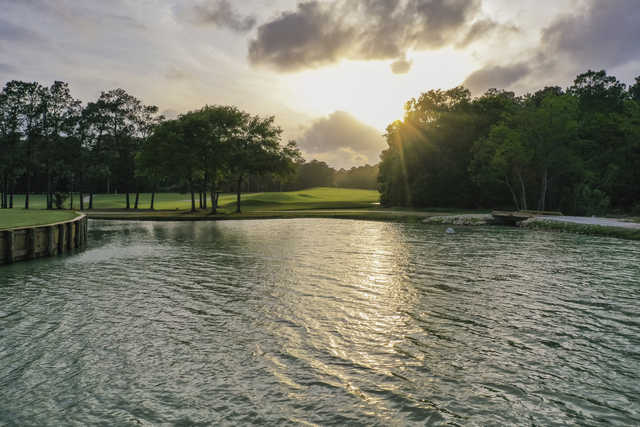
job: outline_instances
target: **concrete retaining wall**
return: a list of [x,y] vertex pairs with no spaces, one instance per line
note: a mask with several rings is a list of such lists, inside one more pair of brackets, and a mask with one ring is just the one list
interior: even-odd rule
[[48,225],[0,230],[0,264],[51,256],[86,247],[87,240],[88,220],[84,214],[72,220]]

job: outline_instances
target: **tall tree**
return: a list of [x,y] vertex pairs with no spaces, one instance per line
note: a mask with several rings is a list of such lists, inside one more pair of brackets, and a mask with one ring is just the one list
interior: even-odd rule
[[149,129],[154,125],[154,116],[157,111],[157,107],[145,106],[140,101],[122,89],[115,89],[102,93],[93,107],[97,123],[104,127],[100,129],[101,134],[99,143],[104,147],[104,142],[108,144],[107,149],[110,155],[109,177],[113,176],[118,180],[115,184],[124,190],[127,210],[131,208],[130,193],[136,188],[135,163],[136,155],[140,148],[142,139],[150,133]]
[[17,177],[23,172],[21,166],[23,162],[20,142],[21,136],[20,131],[21,115],[20,117],[19,103],[15,98],[16,94],[6,88],[4,88],[0,95],[0,175],[1,181],[0,196],[0,208],[6,208],[13,207],[13,186]]
[[264,118],[259,116],[246,116],[240,133],[229,140],[232,144],[229,169],[235,181],[237,198],[236,207],[236,212],[241,213],[241,196],[243,179],[249,175],[261,175],[273,173],[285,174],[293,170],[294,161],[299,158],[300,154],[294,141],[290,141],[285,147],[280,144],[282,129],[274,124],[276,119],[272,116]]
[[[80,111],[80,102],[72,97],[68,84],[57,80],[50,87],[43,90],[42,105],[41,137],[39,141],[38,152],[39,163],[46,176],[47,198],[47,209],[53,208],[53,195],[54,189],[58,182],[66,178],[73,182],[75,168],[71,167],[71,159],[70,155],[73,151],[73,144],[72,137],[78,122]],[[70,189],[73,192],[72,185]]]
[[38,167],[36,160],[37,148],[37,144],[41,137],[43,110],[43,101],[45,89],[37,82],[26,82],[13,80],[7,83],[4,90],[11,107],[18,115],[18,132],[21,138],[22,158],[22,162],[26,181],[25,188],[25,209],[29,209],[30,205],[30,196],[32,188],[32,178]]

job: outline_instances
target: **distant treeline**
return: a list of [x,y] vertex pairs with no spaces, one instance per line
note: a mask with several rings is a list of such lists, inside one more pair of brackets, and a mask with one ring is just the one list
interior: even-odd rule
[[570,88],[547,87],[535,93],[519,96],[507,91],[492,89],[480,97],[472,98],[469,91],[461,86],[447,91],[431,90],[406,103],[404,119],[388,126],[386,135],[389,148],[383,152],[380,166],[379,183],[382,204],[389,206],[484,208],[504,208],[554,210],[583,215],[600,214],[610,210],[623,211],[640,210],[640,76],[630,88],[602,71],[589,71],[578,76]]
[[[211,201],[210,207],[214,212],[220,191],[237,191],[240,209],[240,193],[255,188],[266,190],[280,189],[295,177],[302,161],[295,142],[281,143],[282,130],[275,125],[273,117],[254,116],[231,106],[208,106],[180,115],[177,119],[167,120],[158,113],[158,107],[145,105],[122,89],[102,92],[98,99],[85,105],[71,95],[68,84],[57,81],[48,88],[36,82],[9,81],[0,93],[0,208],[12,208],[14,193],[26,194],[24,207],[29,209],[29,195],[35,192],[47,194],[47,208],[60,207],[68,193],[80,193],[80,209],[91,208],[94,193],[124,193],[127,208],[138,208],[139,193],[166,190],[191,191],[192,208],[196,209],[196,198],[201,208],[207,208],[207,195]],[[83,195],[88,197],[87,207]]]
[[316,160],[308,162],[300,162],[296,164],[294,174],[292,174],[284,186],[286,190],[297,190],[315,187],[332,187],[366,189],[377,190],[378,165],[373,166],[367,165],[337,170],[329,166],[324,162]]

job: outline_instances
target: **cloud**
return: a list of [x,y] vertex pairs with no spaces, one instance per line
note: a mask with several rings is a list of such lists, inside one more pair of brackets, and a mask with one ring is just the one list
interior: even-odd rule
[[489,64],[471,74],[463,84],[476,95],[490,88],[512,89],[517,86],[529,90],[549,84],[569,84],[576,75],[590,69],[627,69],[619,78],[624,81],[631,81],[634,75],[630,74],[638,69],[629,66],[640,59],[640,24],[640,10],[637,0],[609,0],[605,2],[589,2],[586,8],[576,10],[574,13],[558,17],[547,27],[543,29],[539,45],[530,51],[522,54],[518,61],[501,65]]
[[[16,67],[13,66],[9,64],[1,63],[0,64],[0,76],[5,76],[15,74],[17,71]],[[0,84],[1,86],[2,82],[0,79]]]
[[405,58],[400,58],[392,63],[391,65],[391,69],[394,74],[404,74],[408,73],[412,65],[412,61],[405,60],[407,59]]
[[511,35],[520,31],[518,27],[513,25],[506,25],[498,23],[491,19],[479,19],[472,24],[465,36],[456,43],[456,48],[461,49],[466,47],[475,42],[486,38],[492,35],[497,34],[505,36]]
[[42,41],[42,37],[33,31],[29,29],[15,24],[0,17],[0,41],[17,42],[31,42]]
[[542,46],[548,51],[561,53],[577,63],[582,67],[601,68],[605,66],[614,67],[638,59],[640,52],[640,8],[637,0],[607,0],[607,2],[593,2],[588,10],[578,15],[559,18],[543,31]]
[[303,134],[299,141],[299,145],[305,154],[314,158],[325,161],[336,167],[350,167],[367,163],[372,164],[378,163],[380,152],[387,147],[384,138],[378,130],[359,121],[348,113],[338,110],[327,117],[316,120]]
[[[293,72],[330,65],[344,59],[355,60],[395,60],[393,68],[400,71],[408,70],[408,63],[405,58],[407,52],[413,50],[419,51],[440,48],[453,44],[480,13],[480,0],[337,0],[330,2],[312,0],[299,3],[296,10],[284,12],[270,21],[258,27],[257,37],[250,41],[248,59],[253,66],[266,66],[282,72]],[[490,20],[485,26],[492,25]]]
[[482,93],[491,88],[503,89],[508,87],[515,83],[527,75],[530,71],[529,66],[525,63],[517,63],[512,65],[500,66],[488,66],[474,72],[464,80],[463,86],[469,89],[472,93],[477,95]]
[[346,147],[342,147],[334,151],[323,153],[318,153],[312,156],[312,159],[322,161],[328,164],[328,165],[337,169],[349,169],[354,166],[359,166],[367,164],[376,164],[380,161],[378,158],[375,162],[371,162],[368,157],[353,150],[353,149]]
[[228,0],[208,0],[197,3],[188,7],[183,6],[175,9],[174,12],[179,16],[184,17],[189,21],[204,25],[211,24],[221,28],[228,29],[238,33],[244,33],[253,29],[256,24],[256,18],[252,16],[244,16],[235,11]]

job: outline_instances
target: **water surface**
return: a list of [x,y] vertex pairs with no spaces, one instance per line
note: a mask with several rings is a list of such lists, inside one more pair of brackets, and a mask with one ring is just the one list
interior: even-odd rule
[[503,228],[461,228],[453,235],[444,233],[444,227],[325,219],[301,219],[207,223],[90,222],[89,249],[79,254],[0,267],[0,425],[100,425],[323,424],[379,425],[434,424],[469,425],[640,424],[640,243],[621,240]]

